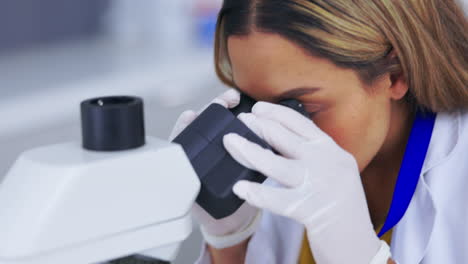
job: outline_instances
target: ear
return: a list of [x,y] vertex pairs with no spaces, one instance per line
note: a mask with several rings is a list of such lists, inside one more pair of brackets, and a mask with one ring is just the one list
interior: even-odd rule
[[[390,97],[394,100],[399,100],[403,98],[408,92],[409,89],[405,78],[403,73],[399,71],[399,73],[390,74],[390,88],[389,86]],[[392,61],[396,60],[398,62],[398,58],[395,49],[392,48],[391,52],[388,54],[388,58]]]
[[398,73],[400,74],[394,74],[390,76],[390,79],[391,83],[389,88],[390,96],[393,100],[399,100],[403,98],[408,92],[409,89],[406,81],[403,75],[404,74]]

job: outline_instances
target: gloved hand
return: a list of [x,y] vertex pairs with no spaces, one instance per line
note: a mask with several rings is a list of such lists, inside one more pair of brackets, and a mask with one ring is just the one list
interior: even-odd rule
[[[196,202],[192,208],[192,214],[197,222],[200,224],[202,233],[207,243],[216,248],[226,248],[237,244],[247,239],[255,230],[256,225],[258,225],[261,211],[245,202],[233,215],[218,220],[209,215],[202,207],[200,207]],[[232,108],[238,105],[240,101],[240,93],[234,89],[230,89],[216,98],[210,103],[205,106],[197,113],[191,110],[183,112],[178,119],[168,140],[172,141],[179,134],[209,106],[213,103],[217,103],[227,108]],[[219,175],[221,178],[223,175]]]
[[234,185],[233,190],[238,196],[254,206],[266,209],[280,215],[292,218],[305,225],[310,245],[317,263],[341,264],[346,263],[386,263],[390,255],[388,245],[378,239],[373,229],[357,164],[353,156],[336,144],[333,139],[323,132],[309,119],[286,107],[259,101],[254,107],[251,113],[238,116],[245,124],[274,148],[281,156],[274,153],[235,134],[226,135],[223,140],[227,150],[239,163],[251,169],[258,171],[284,185],[284,187],[272,187],[246,181],[240,181]]

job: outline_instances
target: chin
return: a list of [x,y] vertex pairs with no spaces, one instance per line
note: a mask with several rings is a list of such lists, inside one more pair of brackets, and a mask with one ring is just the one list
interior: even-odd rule
[[[371,156],[373,157],[366,158],[356,159],[357,161],[360,174],[361,173],[370,165],[372,161],[375,156]],[[356,156],[354,157],[356,158]]]

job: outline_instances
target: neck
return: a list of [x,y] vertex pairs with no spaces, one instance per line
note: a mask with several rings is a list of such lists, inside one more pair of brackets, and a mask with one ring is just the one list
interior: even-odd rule
[[369,165],[378,167],[398,165],[398,169],[403,157],[411,130],[414,118],[414,114],[406,103],[400,103],[393,108],[391,115],[391,122],[388,134],[382,147],[373,160]]
[[407,104],[399,102],[392,107],[390,128],[385,141],[379,152],[372,161],[361,174],[366,196],[368,203],[372,221],[376,227],[384,222],[392,200],[394,188],[398,175],[399,170],[404,154],[409,136],[412,126],[414,115]]

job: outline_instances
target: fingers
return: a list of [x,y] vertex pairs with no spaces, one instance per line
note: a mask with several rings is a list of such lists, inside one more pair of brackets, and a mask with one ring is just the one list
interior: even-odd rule
[[171,141],[178,135],[191,123],[198,117],[198,115],[208,108],[211,104],[216,103],[221,105],[229,109],[237,106],[240,102],[240,94],[236,89],[231,88],[220,95],[214,99],[208,104],[205,105],[200,111],[196,112],[189,110],[182,113],[179,117],[168,139]]
[[206,110],[211,104],[215,103],[219,104],[228,109],[236,107],[240,102],[240,93],[236,90],[232,88],[231,88],[220,95],[207,104],[203,107],[201,109],[197,114],[199,114]]
[[304,142],[304,138],[289,130],[277,122],[250,114],[242,113],[237,117],[256,134],[263,139],[271,146],[283,156],[287,158],[296,159],[300,158],[302,153]]
[[325,135],[311,120],[298,113],[294,110],[281,105],[273,104],[265,102],[257,102],[252,109],[252,113],[259,117],[266,118],[277,122],[297,134],[309,140],[315,139],[320,136]]
[[239,91],[235,90],[236,89],[231,88],[219,96],[219,97],[217,98],[226,103],[225,107],[228,108],[232,108],[237,106],[240,102],[240,95]]
[[294,187],[298,186],[302,183],[304,178],[303,171],[298,164],[294,160],[290,160],[281,156],[274,154],[271,150],[265,149],[259,145],[252,142],[236,134],[228,134],[223,139],[224,146],[230,155],[238,162],[242,165],[252,170],[258,171],[268,177],[271,177],[287,187]]
[[176,137],[191,123],[196,119],[198,115],[192,110],[187,110],[180,115],[169,137],[169,141],[172,141]]
[[241,180],[233,186],[233,192],[240,198],[244,200],[249,204],[255,207],[269,210],[274,213],[281,215],[285,215],[285,211],[284,208],[289,202],[291,194],[290,190],[278,187],[273,187],[253,182]]

